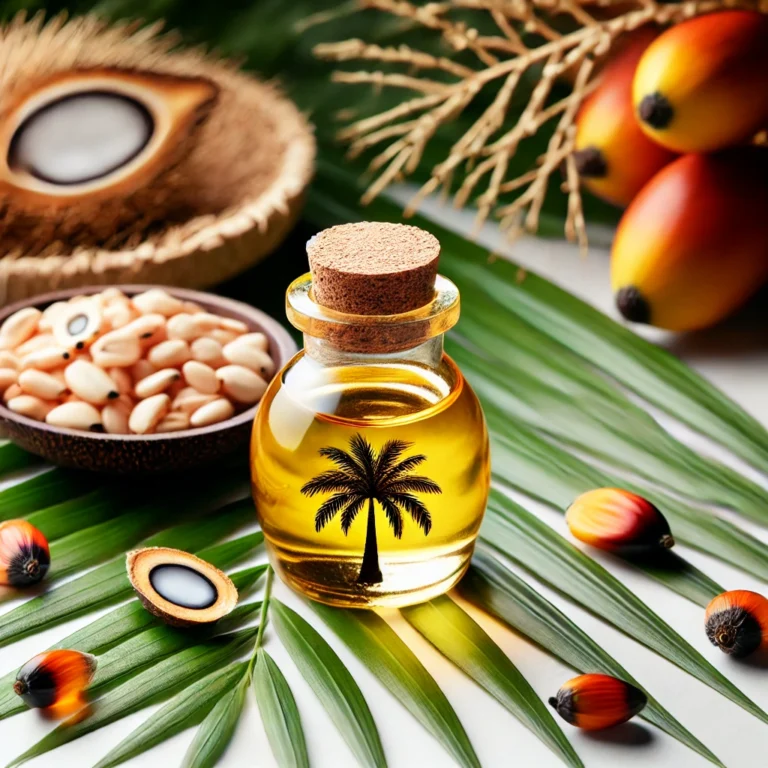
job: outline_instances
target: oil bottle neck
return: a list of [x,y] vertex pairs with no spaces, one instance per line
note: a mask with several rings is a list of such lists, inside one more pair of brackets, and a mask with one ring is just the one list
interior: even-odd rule
[[443,334],[439,334],[411,348],[384,353],[358,352],[349,351],[338,347],[327,339],[312,336],[304,333],[304,343],[305,353],[316,362],[324,366],[336,366],[393,363],[414,363],[435,370],[440,364],[443,354]]

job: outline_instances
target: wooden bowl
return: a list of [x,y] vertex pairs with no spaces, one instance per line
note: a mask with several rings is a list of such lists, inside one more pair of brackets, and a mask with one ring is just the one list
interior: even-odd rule
[[[240,450],[246,455],[256,405],[226,421],[205,427],[164,434],[136,435],[122,435],[95,433],[56,427],[12,412],[0,401],[0,433],[22,448],[59,466],[122,475],[156,474],[190,469],[208,464]],[[242,321],[252,330],[264,333],[269,340],[271,356],[278,372],[297,351],[296,344],[283,326],[270,316],[246,304],[211,294],[183,289],[163,287],[172,295],[180,299],[196,302],[212,313]],[[45,294],[9,306],[0,311],[0,324],[10,315],[27,305],[42,309],[55,302],[102,291],[105,286],[91,286]],[[119,285],[120,289],[129,296],[159,286],[143,285]]]

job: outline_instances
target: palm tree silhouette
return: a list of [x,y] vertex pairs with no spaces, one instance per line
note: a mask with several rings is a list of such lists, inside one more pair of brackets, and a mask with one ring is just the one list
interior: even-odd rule
[[413,444],[398,440],[390,440],[383,445],[377,456],[369,442],[359,433],[349,441],[350,452],[333,447],[322,447],[319,452],[338,467],[319,474],[302,487],[301,492],[310,497],[324,493],[335,493],[317,508],[314,527],[318,532],[341,511],[341,530],[347,534],[355,518],[368,501],[367,530],[363,558],[357,584],[382,583],[382,576],[379,564],[374,501],[378,502],[385,513],[396,538],[401,539],[403,530],[403,511],[407,512],[427,536],[432,528],[431,516],[426,506],[414,493],[438,494],[442,492],[439,486],[427,477],[408,473],[427,459],[425,455],[417,455],[401,458],[402,454]]

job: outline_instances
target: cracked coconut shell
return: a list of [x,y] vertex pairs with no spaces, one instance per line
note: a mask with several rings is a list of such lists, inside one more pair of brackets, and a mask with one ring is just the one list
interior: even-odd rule
[[0,304],[52,289],[125,282],[170,283],[185,287],[204,287],[226,280],[259,260],[277,246],[295,220],[313,168],[315,148],[312,131],[295,106],[276,89],[199,50],[173,50],[177,38],[159,35],[157,27],[107,23],[94,17],[28,21],[18,18],[0,30],[4,61],[0,81]]

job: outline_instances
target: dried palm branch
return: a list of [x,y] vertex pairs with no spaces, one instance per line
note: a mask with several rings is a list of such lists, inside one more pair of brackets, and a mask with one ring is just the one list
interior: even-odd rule
[[[461,138],[453,144],[447,157],[431,168],[430,177],[405,210],[412,214],[425,197],[441,188],[450,193],[456,176],[463,177],[454,193],[455,206],[462,207],[476,194],[478,227],[494,212],[507,232],[536,231],[552,175],[563,172],[562,191],[567,194],[566,237],[586,248],[587,238],[577,170],[573,158],[575,119],[582,101],[596,84],[596,66],[621,35],[648,24],[667,25],[727,7],[744,7],[768,11],[766,0],[689,0],[664,4],[650,0],[450,0],[421,4],[404,0],[359,0],[360,7],[386,13],[441,36],[452,56],[444,57],[403,45],[383,47],[357,39],[318,45],[314,51],[319,58],[339,62],[361,61],[379,63],[382,68],[369,71],[337,71],[332,78],[337,82],[389,87],[418,93],[381,113],[355,121],[339,133],[354,158],[372,147],[387,144],[370,162],[370,170],[377,174],[362,199],[367,204],[391,183],[416,171],[435,132],[476,102],[489,102]],[[546,149],[531,169],[517,176],[510,165],[522,141],[546,127],[552,130]],[[538,79],[520,113],[514,99],[533,75]],[[557,99],[555,87],[562,80],[572,85],[569,95]],[[517,191],[518,195],[509,203],[503,197]],[[489,17],[496,29],[487,33]]]

